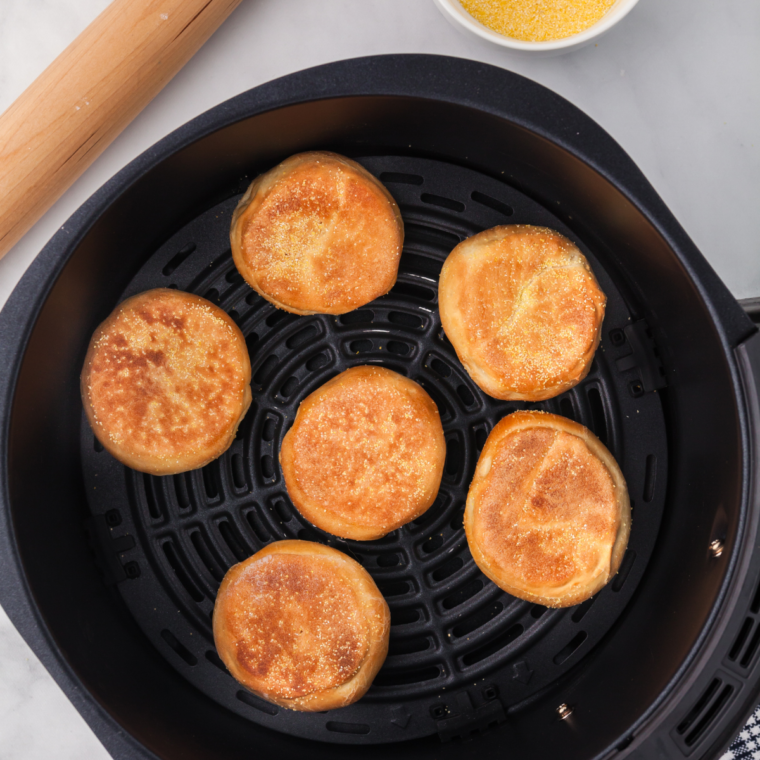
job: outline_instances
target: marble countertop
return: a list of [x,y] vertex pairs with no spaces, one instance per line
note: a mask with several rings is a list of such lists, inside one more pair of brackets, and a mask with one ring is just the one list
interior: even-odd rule
[[[0,263],[0,307],[32,259],[69,215],[120,168],[166,134],[207,109],[247,89],[287,73],[334,60],[372,54],[411,52],[437,53],[475,59],[514,70],[560,93],[600,123],[634,159],[737,298],[760,297],[760,97],[760,49],[756,36],[760,23],[760,4],[739,0],[641,0],[628,17],[594,45],[553,59],[518,56],[465,35],[450,26],[429,0],[245,0],[232,18]],[[107,753],[0,610],[0,756],[5,760],[109,760]],[[0,0],[0,113],[5,109],[107,4],[109,0]]]

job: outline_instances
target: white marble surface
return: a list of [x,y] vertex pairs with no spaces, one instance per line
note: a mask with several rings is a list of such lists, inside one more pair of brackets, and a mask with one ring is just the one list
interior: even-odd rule
[[[32,259],[67,217],[97,188],[134,157],[177,126],[227,98],[280,75],[324,62],[363,55],[397,52],[430,52],[477,59],[512,69],[559,92],[601,123],[636,161],[737,298],[760,296],[760,99],[757,92],[760,81],[760,4],[751,0],[642,0],[626,20],[593,46],[556,58],[519,57],[468,37],[449,26],[429,0],[247,0],[212,39],[0,264],[0,306]],[[109,757],[0,610],[0,759],[5,760],[105,760]],[[0,111],[4,110],[79,32],[108,4],[108,0],[0,0]]]

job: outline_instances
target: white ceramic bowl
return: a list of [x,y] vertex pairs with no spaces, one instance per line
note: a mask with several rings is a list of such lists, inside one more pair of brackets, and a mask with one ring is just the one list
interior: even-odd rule
[[463,8],[459,0],[433,0],[446,18],[457,27],[502,47],[517,51],[529,53],[559,54],[582,46],[590,42],[611,28],[632,10],[639,0],[618,0],[599,21],[582,32],[565,38],[542,42],[531,42],[514,39],[495,32],[478,21]]

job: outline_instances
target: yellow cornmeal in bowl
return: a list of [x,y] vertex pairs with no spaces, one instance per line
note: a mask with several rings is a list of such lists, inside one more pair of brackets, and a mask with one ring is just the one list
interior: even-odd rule
[[560,39],[580,33],[599,21],[614,4],[616,0],[459,0],[464,9],[479,22],[496,32],[518,40],[540,42]]

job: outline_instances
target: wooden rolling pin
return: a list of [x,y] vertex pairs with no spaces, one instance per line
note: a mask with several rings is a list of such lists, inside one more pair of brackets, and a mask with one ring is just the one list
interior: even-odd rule
[[0,258],[5,254],[30,228],[197,51],[242,0],[115,0],[80,35],[0,117]]

